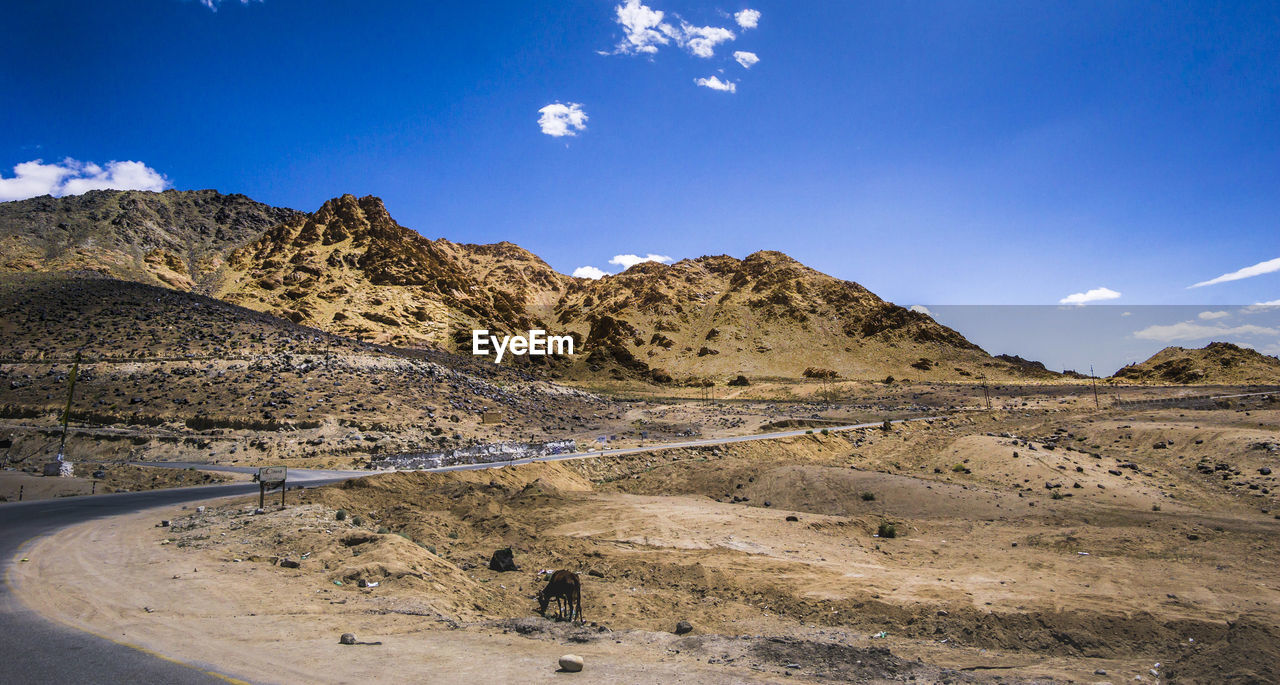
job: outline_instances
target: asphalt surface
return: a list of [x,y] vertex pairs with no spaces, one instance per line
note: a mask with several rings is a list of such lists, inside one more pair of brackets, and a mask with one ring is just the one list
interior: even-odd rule
[[[0,588],[0,629],[5,645],[0,662],[0,683],[224,683],[237,680],[220,673],[216,665],[177,662],[129,644],[127,636],[100,636],[52,622],[31,611],[15,597],[7,577],[10,569],[34,540],[67,526],[90,520],[138,512],[148,509],[258,492],[257,483],[233,484],[73,497],[0,504],[0,573],[5,581]],[[633,448],[609,449],[491,463],[457,465],[427,470],[434,471],[474,470],[537,462],[579,459],[793,437],[811,432],[810,429],[723,438],[704,439]],[[289,485],[315,486],[370,475],[378,472],[289,469]],[[251,473],[257,468],[172,462],[147,465]],[[827,428],[834,432],[881,426],[881,422]],[[907,421],[929,420],[940,417],[923,417]]]

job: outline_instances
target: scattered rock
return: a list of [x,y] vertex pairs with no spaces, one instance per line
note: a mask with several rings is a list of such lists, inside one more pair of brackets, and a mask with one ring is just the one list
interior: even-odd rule
[[789,522],[798,522],[799,520],[797,516],[793,515],[790,515],[786,516],[785,520]]
[[693,631],[693,626],[687,621],[682,620],[677,623],[674,632],[677,635],[683,635]]
[[574,654],[567,654],[560,657],[558,663],[561,670],[568,672],[580,672],[584,666],[584,662],[582,657]]
[[354,634],[350,633],[343,633],[340,637],[339,644],[348,645],[352,645],[356,644],[356,638]]

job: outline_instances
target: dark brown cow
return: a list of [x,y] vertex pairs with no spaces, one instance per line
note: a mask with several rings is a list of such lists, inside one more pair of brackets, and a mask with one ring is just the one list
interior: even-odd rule
[[[537,597],[540,606],[539,613],[545,616],[547,608],[551,600],[555,599],[557,603],[557,616],[562,619],[583,621],[581,606],[581,583],[577,574],[567,570],[556,570],[551,576],[546,586],[538,593]],[[564,617],[564,607],[567,603],[569,615]]]

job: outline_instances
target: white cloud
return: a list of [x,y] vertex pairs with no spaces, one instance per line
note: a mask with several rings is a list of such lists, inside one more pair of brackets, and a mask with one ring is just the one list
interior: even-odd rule
[[1059,303],[1069,305],[1083,305],[1090,302],[1109,300],[1121,297],[1121,293],[1104,287],[1100,287],[1079,293],[1074,293],[1060,299]]
[[713,75],[708,78],[701,78],[695,79],[696,85],[709,88],[715,90],[733,93],[736,93],[736,84],[730,81],[721,81],[717,76]]
[[1280,335],[1280,329],[1251,325],[1229,327],[1221,325],[1206,325],[1187,321],[1169,325],[1153,325],[1135,332],[1133,336],[1140,339],[1166,342],[1223,339],[1236,336],[1271,336]]
[[909,307],[909,310],[915,312],[927,315],[932,317],[932,313],[926,306],[916,304]]
[[734,59],[743,67],[748,69],[759,62],[759,58],[755,53],[746,51],[735,51],[733,54]]
[[609,273],[593,266],[588,265],[576,268],[571,275],[576,278],[586,278],[594,280],[598,280]]
[[1194,284],[1187,287],[1195,288],[1243,279],[1280,271],[1280,258],[1269,260],[1225,274],[1219,276],[1212,279]]
[[538,121],[542,133],[554,137],[575,136],[577,131],[585,130],[588,117],[580,103],[571,103],[563,104],[558,102],[553,104],[549,104],[538,110],[540,114]]
[[[199,3],[212,11],[216,12],[218,8],[225,0],[199,0]],[[240,4],[245,5],[249,5],[252,0],[240,0]],[[256,0],[260,2],[264,0]]]
[[666,45],[677,32],[670,24],[663,22],[664,12],[645,6],[638,0],[627,0],[624,4],[616,6],[617,23],[623,27],[625,38],[617,47],[617,52],[627,54],[652,54],[657,52],[659,45]]
[[1198,314],[1198,318],[1202,320],[1214,320],[1229,317],[1231,313],[1224,311],[1205,311]]
[[623,267],[624,270],[639,263],[648,262],[671,263],[672,257],[650,253],[643,257],[632,254],[619,254],[610,259],[609,263]]
[[736,36],[733,32],[725,28],[706,26],[698,27],[682,22],[680,33],[677,37],[677,42],[692,54],[702,58],[709,58],[713,56],[715,46],[721,43],[734,40]]
[[139,161],[112,161],[103,166],[90,162],[86,163],[68,158],[57,164],[46,164],[39,160],[20,163],[14,167],[14,178],[0,177],[0,201],[18,200],[44,195],[60,196],[81,194],[90,190],[110,189],[160,191],[171,185],[160,173]]
[[734,14],[734,18],[740,27],[747,29],[752,29],[757,27],[761,12],[753,9],[744,9]]

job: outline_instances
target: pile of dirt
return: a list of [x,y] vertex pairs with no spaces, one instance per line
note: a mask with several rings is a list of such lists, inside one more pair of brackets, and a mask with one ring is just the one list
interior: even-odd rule
[[1274,623],[1251,616],[1245,616],[1229,623],[1225,635],[1219,640],[1197,644],[1186,653],[1168,665],[1164,675],[1170,682],[1239,684],[1280,682],[1280,629]]

